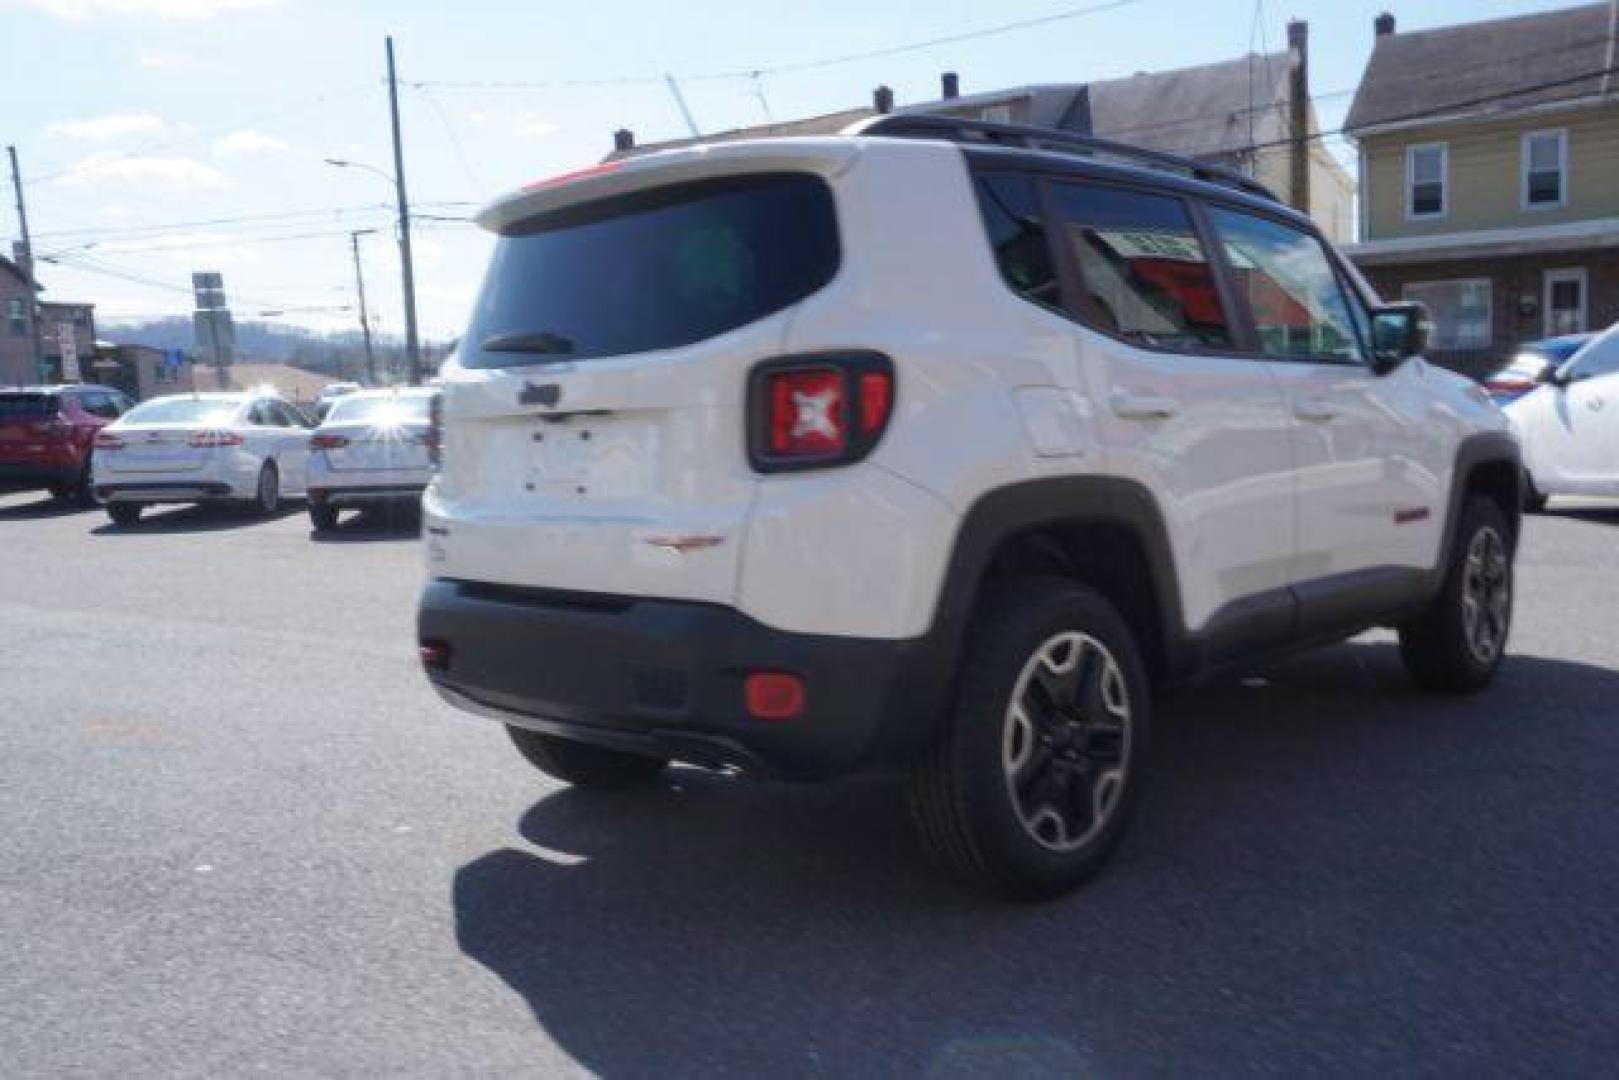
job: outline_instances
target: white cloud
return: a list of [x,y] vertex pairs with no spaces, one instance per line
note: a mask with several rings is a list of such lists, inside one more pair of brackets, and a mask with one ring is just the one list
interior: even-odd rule
[[163,120],[157,116],[149,113],[106,114],[106,115],[53,122],[46,129],[49,134],[76,139],[102,142],[133,135],[155,134],[166,129]]
[[181,53],[148,49],[142,49],[137,53],[136,62],[139,67],[150,70],[170,69],[191,66],[191,61],[189,57]]
[[289,148],[289,144],[281,138],[251,129],[240,129],[215,140],[213,151],[216,156],[247,155],[264,154],[286,152]]
[[513,133],[520,136],[537,138],[549,135],[557,130],[555,124],[534,113],[522,113],[513,118],[510,128]]
[[471,110],[466,113],[466,119],[472,124],[476,126],[485,126],[488,122],[489,118],[487,113],[477,110]]
[[116,182],[147,185],[175,190],[189,190],[225,187],[228,181],[223,173],[209,165],[191,158],[177,157],[124,155],[108,152],[99,152],[82,159],[54,181],[62,186],[82,186],[95,183]]
[[120,16],[151,17],[175,20],[202,20],[226,13],[272,6],[281,0],[24,0],[28,5],[60,19],[82,22],[100,16]]

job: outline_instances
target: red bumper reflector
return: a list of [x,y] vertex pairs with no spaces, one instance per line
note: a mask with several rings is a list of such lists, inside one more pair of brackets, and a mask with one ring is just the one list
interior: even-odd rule
[[449,645],[443,642],[424,642],[419,645],[419,654],[422,664],[430,670],[443,671],[449,668],[451,652]]
[[777,672],[754,672],[747,676],[745,683],[745,701],[748,714],[752,719],[768,721],[783,721],[793,719],[802,713],[805,703],[805,690],[802,680],[796,675]]

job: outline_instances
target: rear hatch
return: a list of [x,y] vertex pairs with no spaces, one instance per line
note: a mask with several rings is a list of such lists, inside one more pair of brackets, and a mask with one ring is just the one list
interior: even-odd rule
[[55,394],[11,391],[0,393],[0,462],[28,462],[44,455],[52,445],[60,441],[65,431],[60,418],[60,400]]
[[830,281],[839,268],[838,233],[829,176],[848,163],[849,144],[821,141],[806,147],[738,148],[726,156],[678,155],[498,202],[481,219],[501,234],[467,333],[444,386],[444,465],[428,504],[431,557],[440,576],[536,587],[725,601],[733,596],[742,530],[757,481],[747,462],[744,431],[747,376],[754,363],[779,355],[791,310]]

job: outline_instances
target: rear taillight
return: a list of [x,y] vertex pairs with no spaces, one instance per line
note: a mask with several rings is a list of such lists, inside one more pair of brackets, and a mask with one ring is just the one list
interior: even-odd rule
[[226,431],[204,431],[194,435],[188,440],[188,445],[194,448],[217,448],[237,446],[241,445],[243,441],[242,436],[234,432]]
[[310,440],[310,449],[317,450],[339,449],[349,445],[350,440],[344,435],[332,433],[316,433]]
[[442,395],[434,395],[430,401],[428,429],[422,437],[422,441],[427,449],[431,465],[436,469],[442,466],[443,427],[442,406]]
[[787,358],[763,363],[752,372],[749,399],[749,452],[753,466],[761,472],[786,471],[846,464],[863,459],[879,441],[894,407],[895,383],[893,365],[887,357],[872,352]]
[[94,440],[94,448],[98,450],[118,450],[123,448],[125,443],[118,435],[104,431],[97,434]]
[[1484,384],[1485,389],[1491,393],[1502,394],[1520,394],[1527,393],[1535,388],[1537,384],[1529,380],[1506,378],[1488,379]]

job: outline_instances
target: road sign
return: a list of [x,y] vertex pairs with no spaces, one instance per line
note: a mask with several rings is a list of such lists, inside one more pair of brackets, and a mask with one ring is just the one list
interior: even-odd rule
[[61,358],[61,375],[65,382],[78,382],[83,380],[77,352],[75,326],[70,322],[61,322],[55,325]]

